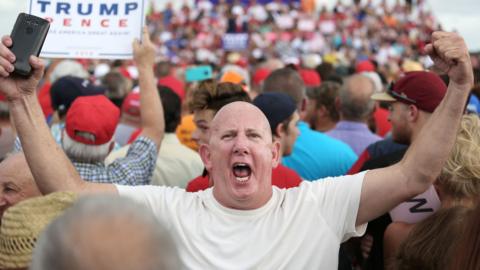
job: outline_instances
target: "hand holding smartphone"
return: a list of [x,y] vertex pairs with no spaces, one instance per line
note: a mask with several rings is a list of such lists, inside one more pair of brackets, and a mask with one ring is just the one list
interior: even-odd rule
[[31,74],[32,68],[29,63],[30,54],[31,55],[39,56],[41,50],[50,26],[48,21],[39,17],[23,13],[19,13],[11,34],[12,44],[10,48],[11,52],[15,55],[16,59],[14,65],[14,73],[23,76],[28,76]]

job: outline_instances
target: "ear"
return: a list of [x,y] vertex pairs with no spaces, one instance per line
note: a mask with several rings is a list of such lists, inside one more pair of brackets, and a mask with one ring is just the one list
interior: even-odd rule
[[272,144],[272,168],[276,168],[280,162],[280,143],[278,140],[274,140]]
[[204,144],[200,144],[199,149],[198,151],[206,169],[210,172],[212,167],[211,157],[211,153],[208,145]]
[[419,114],[419,109],[414,105],[409,105],[408,108],[408,116],[410,121],[412,122],[416,122],[418,120]]
[[300,119],[305,119],[307,115],[307,108],[308,102],[308,98],[304,97],[301,102],[300,106],[301,107],[297,109],[299,109]]
[[341,103],[339,97],[336,97],[334,103],[335,101],[335,107],[337,111],[340,111],[341,107]]
[[279,123],[281,124],[278,124],[276,128],[275,127],[276,135],[274,134],[273,133],[273,137],[276,137],[281,138],[285,136],[285,134],[284,123]]

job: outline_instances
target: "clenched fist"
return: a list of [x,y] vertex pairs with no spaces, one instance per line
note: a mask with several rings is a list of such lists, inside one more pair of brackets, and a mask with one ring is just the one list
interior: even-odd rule
[[468,49],[462,37],[456,33],[444,32],[439,31],[432,34],[431,44],[428,44],[425,48],[426,53],[430,56],[434,63],[434,69],[440,73],[448,75],[450,80],[463,88],[470,90],[473,85],[474,78],[473,77],[471,62]]

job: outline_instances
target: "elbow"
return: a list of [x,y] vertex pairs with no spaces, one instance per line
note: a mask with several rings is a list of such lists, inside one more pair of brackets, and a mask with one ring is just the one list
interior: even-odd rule
[[143,136],[147,137],[153,141],[156,145],[158,150],[163,139],[164,135],[164,130],[156,127],[144,127],[142,130],[141,136]]

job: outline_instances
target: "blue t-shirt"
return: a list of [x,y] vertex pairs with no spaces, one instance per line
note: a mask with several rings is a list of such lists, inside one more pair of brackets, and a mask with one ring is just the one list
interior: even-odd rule
[[311,181],[326,177],[337,176],[346,174],[358,157],[349,146],[339,140],[330,137],[320,132],[313,130],[304,122],[299,122],[298,126],[300,133],[296,141],[291,155],[283,158],[282,164],[296,171],[303,179]]

